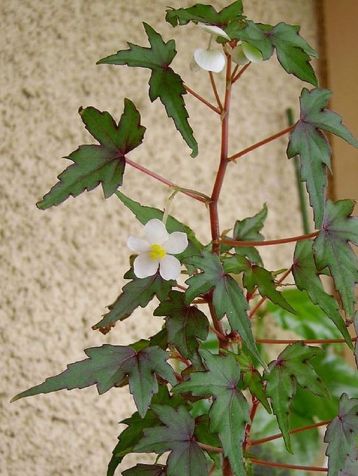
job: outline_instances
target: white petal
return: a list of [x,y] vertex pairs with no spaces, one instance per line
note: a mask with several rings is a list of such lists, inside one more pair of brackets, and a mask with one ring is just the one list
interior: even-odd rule
[[134,274],[139,278],[143,278],[154,275],[157,272],[159,264],[159,260],[154,260],[150,258],[149,254],[143,253],[135,258],[134,263]]
[[213,50],[203,49],[199,48],[194,51],[194,58],[197,64],[203,69],[207,71],[211,71],[217,73],[222,71],[225,66],[225,56],[223,52],[217,50]]
[[159,268],[160,274],[164,280],[175,280],[179,277],[180,273],[181,265],[178,259],[173,256],[169,255],[166,255],[165,257],[160,260],[160,263]]
[[157,219],[151,219],[145,224],[144,228],[144,232],[148,242],[151,244],[162,244],[169,239],[169,235],[164,224],[161,220]]
[[239,45],[233,49],[232,52],[232,59],[236,64],[243,65],[247,64],[249,61],[249,60],[246,56],[243,50],[242,45]]
[[129,249],[139,254],[144,252],[149,251],[150,247],[149,243],[146,240],[132,236],[130,236],[127,241],[127,245]]
[[198,23],[198,26],[215,36],[219,36],[224,38],[228,40],[230,40],[230,38],[224,30],[217,26],[213,25],[209,25],[202,23]]
[[188,245],[188,241],[187,234],[183,232],[174,232],[169,235],[169,239],[163,244],[164,249],[170,254],[178,254],[182,252],[186,249]]
[[263,60],[263,57],[260,51],[255,47],[249,44],[250,43],[243,42],[242,44],[242,48],[245,55],[251,62],[256,63],[257,63]]

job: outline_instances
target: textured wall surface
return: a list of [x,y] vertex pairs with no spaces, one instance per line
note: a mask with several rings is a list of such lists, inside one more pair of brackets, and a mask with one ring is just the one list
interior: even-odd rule
[[[91,139],[84,129],[77,113],[78,106],[93,105],[120,117],[125,96],[131,98],[141,110],[143,124],[148,128],[144,144],[130,157],[182,185],[209,193],[219,154],[217,117],[191,97],[186,97],[201,153],[194,161],[159,103],[150,104],[147,94],[148,71],[95,65],[98,59],[125,47],[125,39],[140,44],[147,42],[140,21],[145,20],[163,33],[165,38],[176,37],[178,50],[175,67],[189,85],[206,96],[211,96],[207,75],[189,71],[192,49],[206,44],[207,34],[192,26],[176,30],[162,22],[166,5],[185,6],[190,2],[159,0],[152,2],[141,0],[0,0],[1,18],[0,122],[1,186],[1,278],[0,335],[2,351],[0,405],[0,475],[5,476],[32,476],[103,475],[120,429],[117,422],[129,415],[134,406],[125,389],[115,389],[100,397],[93,388],[30,398],[10,405],[9,400],[14,394],[63,370],[66,364],[83,358],[82,349],[107,342],[127,344],[160,328],[160,319],[140,310],[105,337],[90,330],[91,325],[98,321],[106,306],[116,298],[123,284],[122,276],[128,267],[127,235],[141,230],[134,218],[113,198],[105,201],[99,189],[45,212],[36,209],[35,203],[53,184],[67,162],[61,158]],[[257,212],[266,201],[270,208],[265,235],[269,238],[301,233],[292,165],[285,157],[286,138],[284,138],[251,154],[230,168],[221,201],[222,228],[230,228],[235,220]],[[235,87],[231,136],[232,153],[285,127],[285,107],[296,106],[302,83],[284,72],[275,60],[251,67]],[[247,0],[246,14],[258,21],[274,23],[282,20],[302,25],[302,33],[315,47],[317,39],[313,0]],[[162,207],[168,190],[128,167],[123,192],[144,203]],[[208,214],[204,206],[185,197],[175,198],[173,214],[194,228],[203,240],[208,239]],[[284,246],[275,252],[272,248],[264,252],[267,266],[289,266],[292,247]],[[121,468],[126,468],[138,459],[127,457]],[[221,0],[213,2],[218,9],[229,3]]]

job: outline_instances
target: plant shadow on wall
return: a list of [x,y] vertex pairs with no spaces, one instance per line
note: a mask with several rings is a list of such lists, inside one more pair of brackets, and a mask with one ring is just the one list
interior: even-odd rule
[[[106,198],[113,197],[126,206],[143,225],[143,237],[129,237],[130,268],[124,276],[126,282],[120,295],[93,329],[105,333],[155,298],[160,302],[153,315],[165,317],[163,327],[156,335],[125,346],[105,345],[84,350],[88,358],[68,365],[65,371],[17,395],[13,400],[37,394],[96,385],[99,395],[115,387],[128,385],[138,411],[122,422],[127,426],[119,436],[108,466],[107,476],[113,475],[128,453],[157,453],[152,464],[139,464],[121,473],[127,476],[186,476],[326,473],[330,476],[358,474],[358,377],[342,358],[342,347],[346,345],[356,356],[354,330],[358,325],[355,304],[354,287],[358,279],[357,260],[350,244],[358,244],[358,221],[352,217],[353,200],[330,201],[326,197],[331,152],[325,133],[334,133],[357,148],[358,142],[345,127],[338,115],[327,108],[331,92],[319,88],[310,60],[317,54],[299,34],[299,27],[282,23],[273,26],[254,22],[244,16],[242,1],[236,1],[219,12],[213,6],[198,4],[189,8],[167,9],[166,20],[174,27],[195,23],[207,35],[208,45],[193,52],[196,63],[208,77],[208,86],[213,92],[214,104],[193,91],[170,66],[176,54],[175,40],[166,41],[150,25],[143,23],[149,46],[129,44],[127,49],[100,60],[100,64],[124,65],[150,69],[149,96],[152,102],[159,99],[194,157],[198,155],[198,146],[189,122],[184,96],[188,94],[205,104],[217,118],[221,149],[216,176],[210,196],[179,185],[130,160],[130,152],[141,145],[146,131],[135,104],[129,99],[124,99],[124,111],[118,123],[109,113],[90,106],[79,111],[83,124],[98,143],[79,147],[67,157],[73,163],[58,176],[59,180],[37,205],[45,210],[100,184]],[[220,229],[218,203],[228,166],[249,152],[285,135],[288,139],[287,156],[298,161],[299,180],[306,183],[316,231],[299,236],[265,240],[262,231],[267,214],[266,206],[254,216],[237,220],[230,231]],[[303,88],[300,98],[300,117],[294,124],[230,156],[229,151],[230,103],[241,76],[255,63],[255,69],[275,55],[284,70],[310,85],[310,89]],[[163,210],[144,206],[118,191],[127,166],[170,188],[170,195]],[[170,216],[170,202],[179,194],[185,194],[208,209],[211,231],[208,243],[200,243],[192,228]],[[261,246],[271,246],[278,252],[280,244],[296,241],[294,257],[284,270],[266,270],[259,252]],[[266,331],[268,319],[274,319],[280,327],[297,335],[296,339],[268,339]],[[328,466],[315,466],[323,432]],[[333,280],[337,298],[325,291],[321,276],[328,276]],[[220,95],[214,75],[223,71],[226,79],[225,93]]]

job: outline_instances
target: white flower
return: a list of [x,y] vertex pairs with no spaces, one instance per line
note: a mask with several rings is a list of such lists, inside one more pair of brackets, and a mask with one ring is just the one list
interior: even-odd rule
[[178,259],[171,255],[179,254],[184,251],[188,245],[187,233],[179,232],[168,233],[163,222],[158,219],[151,219],[144,226],[145,239],[130,236],[127,241],[127,246],[133,251],[138,254],[134,261],[134,273],[139,278],[143,278],[154,275],[159,268],[160,275],[165,280],[175,280],[179,277],[181,265]]
[[211,45],[213,37],[215,38],[219,36],[225,38],[226,40],[230,40],[230,38],[224,30],[214,25],[209,25],[201,23],[197,25],[206,31],[211,34],[209,45],[207,49],[199,48],[194,51],[194,58],[196,63],[203,69],[207,71],[216,72],[220,72],[224,69],[226,61],[225,54],[220,50],[216,48],[212,48]]

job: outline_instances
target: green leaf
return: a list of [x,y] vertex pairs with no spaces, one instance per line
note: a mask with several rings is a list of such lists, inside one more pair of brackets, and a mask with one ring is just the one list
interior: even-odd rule
[[218,318],[221,319],[226,315],[229,321],[232,330],[238,332],[250,352],[261,364],[265,366],[257,349],[251,328],[251,324],[246,312],[248,307],[247,302],[239,285],[230,275],[226,273],[218,257],[210,252],[204,251],[201,256],[193,256],[187,261],[192,265],[204,271],[191,277],[186,282],[188,286],[186,293],[186,302],[190,303],[196,297],[213,290],[213,302]]
[[[237,220],[234,226],[233,235],[233,239],[239,241],[261,241],[265,238],[261,233],[268,212],[266,203],[264,204],[263,209],[253,216],[241,220]],[[262,265],[262,260],[256,248],[252,247],[236,247],[235,252],[237,255],[247,257],[250,261],[260,265]]]
[[354,208],[354,202],[351,200],[340,200],[336,202],[332,202],[328,200],[326,204],[322,227],[318,236],[315,240],[313,247],[317,269],[322,270],[328,266],[336,288],[340,295],[344,309],[349,316],[353,318],[354,312],[355,296],[354,289],[355,285],[358,281],[358,261],[356,256],[348,242],[358,245],[358,218],[350,216]]
[[343,394],[340,400],[339,411],[338,416],[328,425],[324,440],[328,445],[326,452],[328,459],[328,476],[348,476],[355,474],[348,472],[349,467],[357,470],[358,450],[358,399],[349,398],[346,394]]
[[[189,244],[184,252],[175,256],[181,261],[190,256],[200,253],[205,246],[199,242],[192,229],[188,226],[182,223],[175,218],[169,215],[166,222],[166,228],[169,233],[177,232],[183,232],[187,234]],[[116,194],[121,201],[128,209],[132,211],[140,223],[144,225],[151,219],[157,219],[162,220],[164,212],[156,208],[141,205],[140,203],[131,199],[119,191]]]
[[79,112],[87,129],[100,145],[82,145],[67,157],[74,162],[58,176],[59,181],[37,204],[38,208],[45,209],[61,203],[71,196],[75,197],[86,190],[91,191],[101,183],[105,198],[110,197],[122,183],[125,166],[125,155],[142,143],[145,129],[140,123],[140,114],[133,103],[128,99],[124,100],[124,111],[118,125],[109,113],[99,111],[93,107],[81,108]]
[[238,387],[240,379],[240,367],[234,355],[229,354],[225,356],[215,355],[203,350],[200,353],[205,362],[208,370],[204,372],[195,372],[191,374],[188,380],[174,387],[173,392],[190,392],[194,395],[201,396],[205,396],[209,394],[213,396],[213,402],[209,414],[211,424],[210,429],[218,434],[223,446],[224,453],[229,459],[233,470],[237,476],[246,476],[244,462],[242,445],[244,440],[246,424],[249,422],[249,411],[247,402],[244,396]]
[[248,21],[246,28],[242,29],[237,32],[237,37],[242,40],[247,42],[260,50],[264,60],[268,60],[272,55],[275,47],[278,60],[282,66],[289,74],[293,74],[300,79],[316,86],[318,82],[314,71],[310,63],[311,57],[318,57],[317,53],[299,34],[300,28],[295,25],[289,25],[282,22],[274,26]]
[[96,384],[98,393],[103,394],[113,387],[119,385],[128,375],[130,392],[133,396],[140,415],[144,416],[150,404],[153,394],[158,393],[157,375],[174,385],[176,381],[173,370],[166,362],[169,355],[158,347],[151,347],[138,352],[127,346],[114,346],[106,344],[102,346],[86,349],[85,352],[89,359],[69,364],[67,370],[56,376],[48,378],[45,382],[15,396],[12,401],[42,393],[48,393],[64,389],[84,388]]
[[266,394],[271,400],[273,411],[277,418],[278,423],[284,438],[287,450],[292,453],[289,431],[289,419],[288,417],[291,405],[291,402],[295,395],[297,389],[297,385],[307,389],[311,392],[318,395],[325,395],[327,391],[309,362],[322,351],[318,348],[305,346],[301,343],[296,343],[285,348],[276,359],[269,364],[269,370],[265,372],[264,377],[267,381]]
[[300,168],[301,180],[306,182],[307,189],[309,194],[310,203],[314,211],[314,217],[316,226],[321,228],[324,211],[324,204],[327,186],[327,177],[326,175],[327,167],[330,168],[330,156],[331,154],[329,142],[321,130],[335,134],[354,146],[358,148],[358,142],[349,131],[342,123],[341,117],[335,113],[326,109],[331,95],[329,90],[316,88],[310,91],[304,88],[301,94],[300,101],[301,111],[299,120],[290,135],[290,139],[287,151],[288,158],[292,158],[299,155],[300,159]]
[[327,319],[327,313],[323,312],[321,308],[313,304],[307,293],[294,289],[289,289],[282,291],[285,298],[296,311],[296,315],[294,315],[268,301],[267,306],[267,313],[273,316],[280,326],[282,328],[296,334],[305,339],[338,339],[342,336],[333,322]]
[[183,82],[180,76],[174,72],[170,65],[176,55],[175,44],[174,40],[164,42],[160,34],[155,31],[150,25],[143,23],[150,44],[150,48],[136,45],[128,43],[129,49],[118,51],[117,53],[100,60],[97,64],[103,64],[126,65],[132,67],[141,67],[151,69],[151,74],[149,82],[149,97],[152,102],[159,98],[165,107],[168,117],[173,119],[176,127],[185,141],[192,150],[192,156],[195,157],[198,153],[198,146],[188,121],[188,116],[183,97],[186,92]]
[[268,413],[272,413],[270,405],[267,399],[264,386],[262,377],[258,370],[254,368],[250,362],[250,365],[245,369],[241,366],[242,373],[244,386],[249,388],[251,394],[255,396],[262,404]]
[[154,312],[154,316],[166,316],[166,326],[168,334],[168,342],[174,345],[184,357],[190,359],[198,351],[199,345],[198,339],[203,340],[207,339],[209,328],[209,323],[207,318],[204,313],[199,310],[196,306],[190,306],[185,303],[185,294],[178,291],[171,291],[167,300],[162,302]]
[[174,27],[178,25],[185,25],[190,22],[201,23],[218,26],[224,30],[231,22],[236,22],[242,20],[243,7],[242,0],[238,0],[218,12],[216,10],[212,5],[198,4],[188,8],[181,8],[177,9],[171,8],[167,10],[166,17],[166,21]]
[[298,289],[306,291],[312,302],[318,305],[326,315],[335,325],[339,330],[349,346],[353,349],[351,339],[341,315],[340,314],[338,305],[335,299],[330,295],[326,293],[320,280],[314,259],[312,246],[314,241],[308,240],[297,242],[294,255],[294,262],[292,268],[293,275]]
[[142,279],[135,277],[123,287],[122,292],[113,304],[108,306],[109,312],[96,324],[92,327],[94,330],[99,329],[104,329],[114,325],[118,320],[122,321],[129,317],[135,309],[139,306],[143,308],[156,296],[161,301],[166,298],[174,282],[164,280],[158,272],[155,275]]
[[[160,422],[156,414],[150,409],[149,409],[143,418],[136,412],[130,417],[120,422],[128,427],[119,435],[117,444],[113,451],[113,454],[107,470],[107,476],[113,476],[116,469],[126,455],[132,453],[135,446],[143,436],[144,429],[158,425]],[[179,396],[171,397],[166,386],[160,385],[158,393],[153,396],[152,404],[164,404],[169,405],[175,408],[182,404],[182,400]]]
[[160,454],[170,451],[167,461],[167,476],[208,476],[208,469],[205,455],[193,437],[195,428],[195,421],[184,406],[174,409],[166,405],[152,405],[152,409],[158,416],[164,426],[155,427],[144,430],[144,436],[134,449],[135,452],[146,453],[154,452]]
[[166,470],[166,466],[160,465],[155,465],[137,464],[136,466],[126,470],[122,473],[123,475],[124,476],[166,476],[167,474]]
[[252,264],[246,259],[246,269],[244,272],[243,283],[245,288],[251,293],[257,288],[261,296],[266,297],[276,304],[294,314],[295,314],[295,311],[286,300],[281,292],[277,291],[275,282],[272,273],[260,266]]

